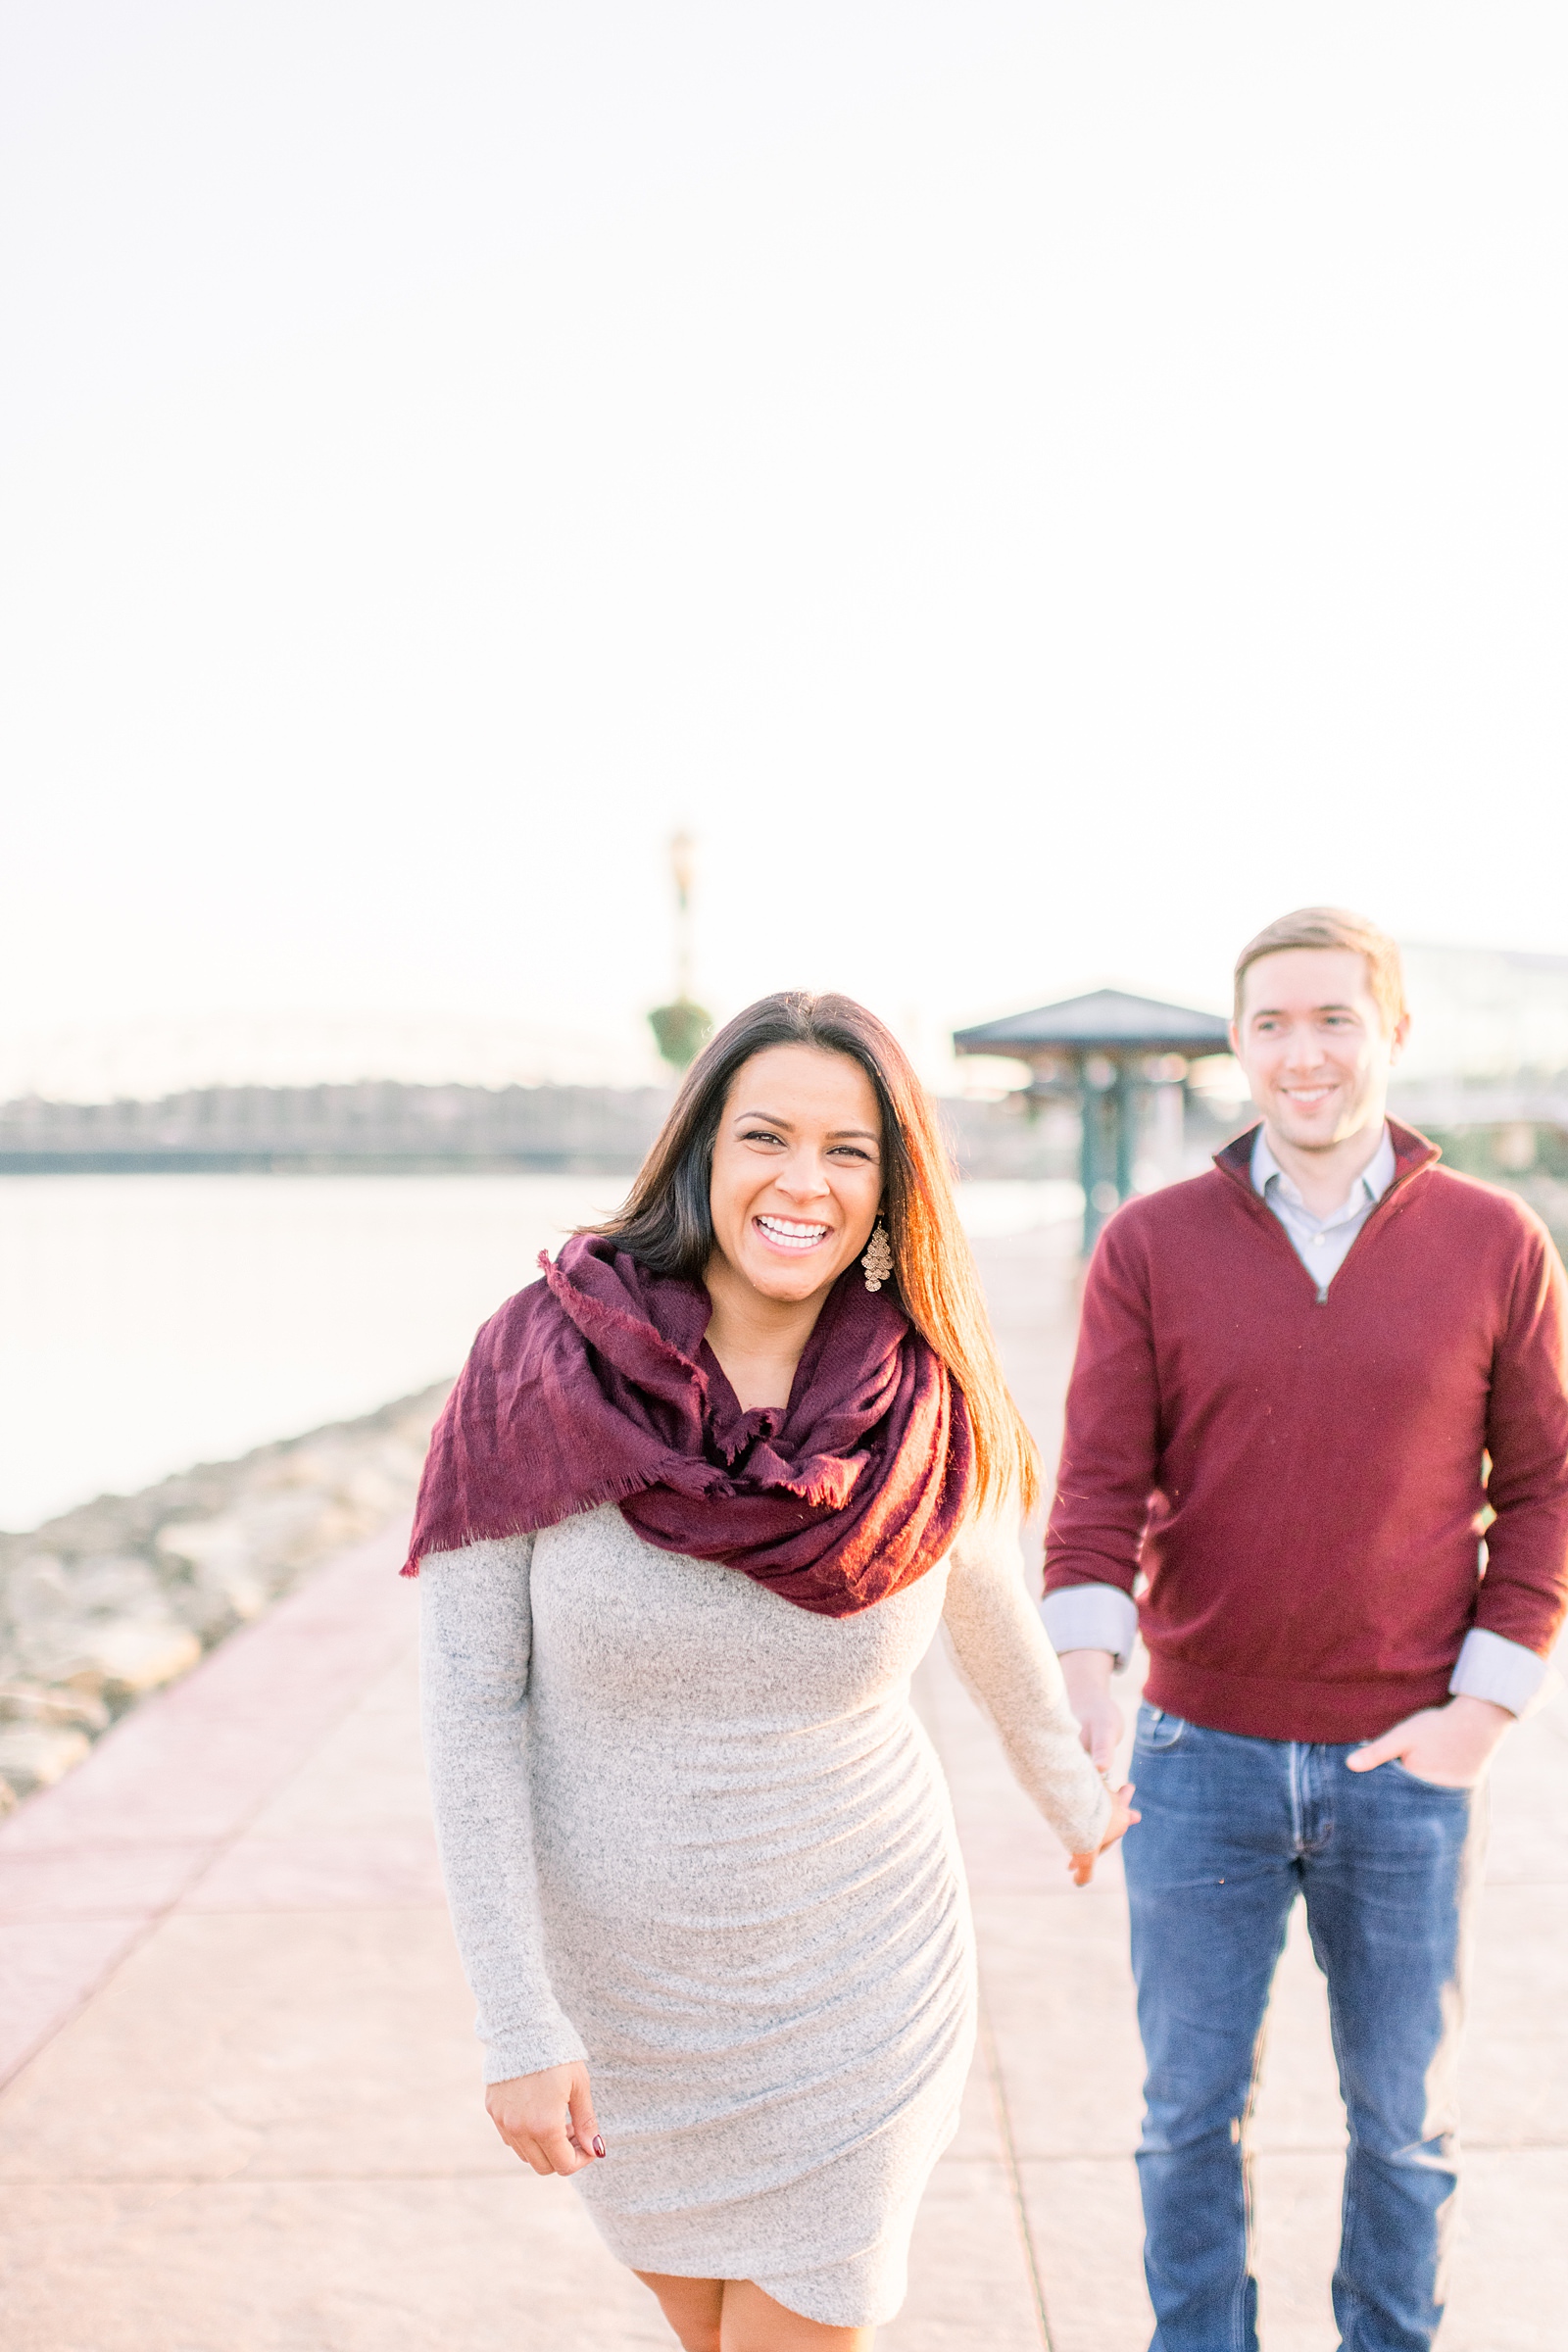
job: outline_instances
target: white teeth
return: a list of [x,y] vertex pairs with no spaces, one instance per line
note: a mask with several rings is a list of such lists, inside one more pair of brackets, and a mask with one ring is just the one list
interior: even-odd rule
[[774,1244],[791,1249],[804,1250],[813,1247],[827,1236],[829,1229],[826,1225],[791,1221],[768,1215],[759,1215],[755,1221]]

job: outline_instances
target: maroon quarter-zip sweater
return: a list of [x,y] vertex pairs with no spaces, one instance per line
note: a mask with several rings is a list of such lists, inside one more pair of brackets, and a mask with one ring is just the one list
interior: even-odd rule
[[1126,1203],[1104,1229],[1089,1272],[1047,1557],[1047,1591],[1093,1582],[1132,1591],[1141,1572],[1140,1623],[1152,1657],[1150,1703],[1210,1728],[1262,1738],[1335,1742],[1374,1738],[1413,1709],[1443,1702],[1464,1635],[1473,1624],[1544,1655],[1568,1606],[1568,1313],[1562,1265],[1543,1224],[1518,1198],[1437,1166],[1438,1151],[1419,1134],[1390,1122],[1397,1169],[1319,1303],[1315,1284],[1250,1178],[1253,1130],[1218,1153],[1213,1171]]

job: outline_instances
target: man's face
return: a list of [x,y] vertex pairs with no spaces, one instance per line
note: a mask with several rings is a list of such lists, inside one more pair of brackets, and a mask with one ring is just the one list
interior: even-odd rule
[[1240,1021],[1232,1024],[1232,1044],[1249,1081],[1254,1103],[1273,1132],[1300,1150],[1329,1149],[1383,1117],[1389,1075],[1408,1033],[1408,1015],[1391,1033],[1370,991],[1365,957],[1350,950],[1292,948],[1260,957],[1245,974]]

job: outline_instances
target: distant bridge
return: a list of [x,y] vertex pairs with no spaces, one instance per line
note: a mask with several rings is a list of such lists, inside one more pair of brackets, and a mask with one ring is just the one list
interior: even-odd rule
[[[631,1174],[639,1167],[673,1099],[661,1088],[421,1085],[377,1081],[306,1087],[213,1087],[149,1102],[130,1100],[85,1104],[30,1100],[0,1103],[0,1175],[28,1173],[514,1171]],[[1022,1095],[1000,1102],[947,1101],[940,1106],[951,1142],[965,1175],[993,1178],[1035,1178],[1071,1174],[1074,1147],[1031,1116]]]
[[668,1108],[670,1097],[659,1088],[410,1086],[390,1081],[294,1088],[213,1087],[149,1102],[123,1101],[89,1105],[27,1100],[0,1105],[0,1173],[90,1172],[526,1170],[544,1172],[634,1172]]
[[[166,1097],[83,1104],[28,1099],[0,1104],[0,1174],[100,1172],[432,1172],[471,1170],[631,1174],[641,1164],[672,1099],[661,1088],[427,1085],[369,1081],[303,1087],[212,1087]],[[1036,1119],[1022,1092],[1000,1101],[943,1100],[942,1118],[963,1175],[984,1178],[1061,1177],[1077,1173],[1076,1121],[1058,1107]],[[1568,1081],[1555,1074],[1545,1079],[1463,1083],[1425,1079],[1396,1087],[1390,1103],[1396,1115],[1446,1137],[1507,1130],[1568,1133]],[[1188,1145],[1201,1156],[1250,1113],[1218,1123],[1196,1104],[1189,1109]]]

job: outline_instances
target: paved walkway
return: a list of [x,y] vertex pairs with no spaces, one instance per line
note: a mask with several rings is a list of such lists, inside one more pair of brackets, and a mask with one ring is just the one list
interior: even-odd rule
[[[352,1552],[112,1734],[77,1772],[0,1828],[0,2337],[13,2352],[548,2352],[564,2347],[669,2347],[649,2298],[601,2251],[568,2187],[526,2176],[495,2141],[478,2104],[469,2010],[440,1900],[414,1720],[414,1590],[395,1579],[396,1532]],[[1080,1894],[945,1662],[932,1661],[918,1691],[955,1787],[981,1940],[986,2028],[959,2139],[936,2176],[917,2233],[911,2297],[879,2352],[1141,2352],[1148,2339],[1133,2170],[1139,2074],[1117,1870]],[[1514,1736],[1495,1774],[1496,1822],[1468,2073],[1470,2194],[1445,2352],[1560,2352],[1568,2307],[1568,1704]],[[1327,2298],[1343,2140],[1320,1981],[1298,1936],[1281,1974],[1256,2133],[1268,2352],[1334,2352]],[[1064,1235],[988,1246],[986,1271],[1018,1395],[1048,1442],[1054,1438],[1071,1318]]]

